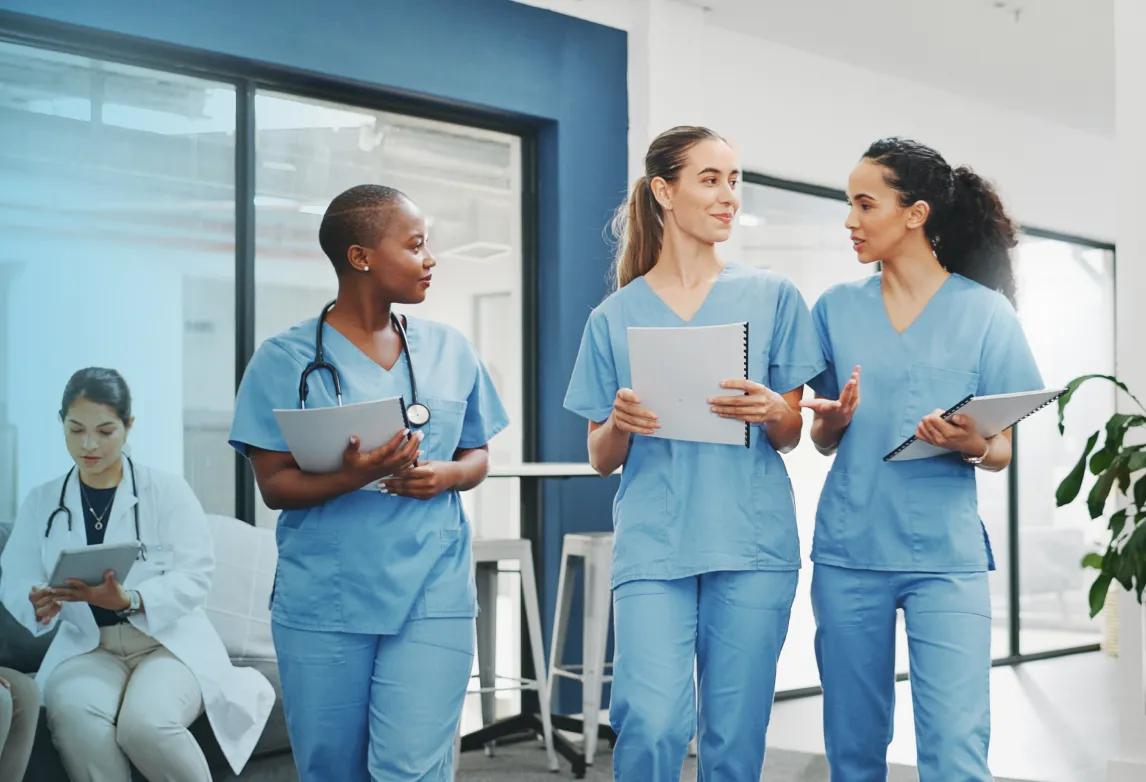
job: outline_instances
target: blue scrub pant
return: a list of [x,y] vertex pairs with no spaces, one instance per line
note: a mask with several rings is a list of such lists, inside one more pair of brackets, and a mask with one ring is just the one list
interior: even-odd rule
[[286,722],[300,782],[357,782],[361,780],[452,780],[454,739],[472,666],[474,625],[472,618],[433,618],[408,621],[397,635],[372,635],[295,629],[271,623],[282,684]]
[[[694,733],[699,715],[698,778],[700,782],[755,782],[760,779],[765,749],[765,736],[773,701],[777,661],[785,638],[797,581],[797,571],[719,571],[671,581],[640,580],[625,583],[614,589],[615,652],[610,719],[617,736],[613,759],[617,782],[679,782],[687,746]],[[694,690],[694,663],[699,683],[699,698]]]
[[988,573],[933,573],[869,571],[815,564],[811,595],[817,626],[815,647],[824,694],[824,732],[832,782],[885,782],[887,775],[886,751],[892,737],[895,690],[895,629],[897,608],[904,610],[920,782],[990,782],[987,760],[990,729],[989,686],[991,625]]

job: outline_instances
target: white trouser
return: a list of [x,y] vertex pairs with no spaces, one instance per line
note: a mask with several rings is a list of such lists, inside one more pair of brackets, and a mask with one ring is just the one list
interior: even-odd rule
[[30,756],[40,709],[40,702],[38,690],[32,678],[8,668],[0,668],[0,677],[8,681],[8,687],[0,686],[0,782],[23,779]]
[[54,743],[72,782],[131,782],[129,761],[151,782],[210,782],[211,776],[205,757],[187,727],[204,711],[200,689],[190,670],[155,639],[126,623],[102,628],[99,648],[66,661],[56,668],[46,685],[44,695],[48,723]]

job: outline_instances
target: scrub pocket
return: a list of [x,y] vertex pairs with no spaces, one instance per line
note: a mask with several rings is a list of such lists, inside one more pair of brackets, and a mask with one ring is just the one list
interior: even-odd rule
[[973,474],[913,479],[907,483],[913,558],[955,566],[980,565],[986,568],[987,558],[984,542],[984,531],[978,515],[976,487]]
[[280,524],[276,531],[278,558],[271,609],[273,618],[289,626],[317,629],[338,629],[342,626],[341,577],[338,537],[334,531],[307,526],[291,527]]
[[463,535],[463,527],[440,530],[438,538],[438,559],[427,578],[424,598],[427,617],[475,617],[477,612],[476,589],[469,554],[464,548],[466,539]]
[[793,490],[788,476],[781,470],[754,475],[752,479],[752,491],[754,502],[754,540],[758,557],[769,561],[798,562],[800,558]]
[[634,566],[644,566],[669,559],[675,556],[681,532],[679,522],[669,508],[669,494],[666,486],[658,480],[647,485],[631,486],[614,500],[613,514],[615,531],[614,548],[614,572]]
[[424,460],[451,461],[459,442],[467,406],[467,402],[419,394],[419,400],[429,408],[431,414],[430,421],[420,429],[425,433],[422,448]]
[[979,373],[956,370],[914,363],[909,369],[904,406],[904,413],[895,441],[889,444],[888,451],[915,433],[920,420],[926,415],[937,409],[947,410],[976,391],[979,384]]

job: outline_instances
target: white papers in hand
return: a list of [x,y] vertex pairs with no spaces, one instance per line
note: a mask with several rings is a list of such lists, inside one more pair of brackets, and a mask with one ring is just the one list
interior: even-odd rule
[[341,466],[344,452],[352,436],[359,436],[361,452],[373,450],[383,445],[406,426],[404,406],[400,396],[375,401],[322,408],[292,409],[275,409],[274,413],[285,440],[299,467],[305,472],[320,473],[336,472]]
[[720,417],[711,411],[707,399],[714,396],[736,395],[738,390],[720,388],[723,380],[745,377],[748,336],[747,322],[713,326],[657,328],[629,327],[627,332],[633,389],[643,406],[657,415],[660,428],[652,437],[744,446],[748,443],[748,428],[744,422]]

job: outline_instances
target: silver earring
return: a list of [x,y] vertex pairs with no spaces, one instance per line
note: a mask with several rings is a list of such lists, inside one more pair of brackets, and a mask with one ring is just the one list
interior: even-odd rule
[[369,267],[370,266],[366,265],[363,268],[364,273],[369,271]]

